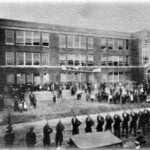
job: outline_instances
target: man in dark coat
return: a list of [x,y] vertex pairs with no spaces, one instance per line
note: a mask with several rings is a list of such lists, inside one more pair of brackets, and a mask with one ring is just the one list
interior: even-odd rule
[[122,136],[124,136],[124,132],[127,132],[125,133],[126,135],[126,139],[128,136],[128,123],[130,119],[130,117],[128,113],[124,112],[123,112],[122,116],[123,120],[122,125]]
[[130,114],[131,119],[130,124],[130,135],[132,132],[133,129],[134,131],[134,136],[136,136],[137,124],[138,115],[136,113],[132,112]]
[[30,102],[30,104],[32,107],[35,99],[35,96],[32,91],[29,96]]
[[142,131],[144,135],[145,133],[145,117],[144,112],[140,111],[139,110],[138,117],[139,118],[138,125],[138,129],[141,129]]
[[96,128],[97,132],[102,132],[103,130],[104,121],[104,117],[103,117],[100,115],[98,115],[97,118],[97,127]]
[[86,125],[85,132],[86,133],[92,132],[92,127],[94,124],[94,122],[90,116],[88,115],[87,119],[86,117],[86,123],[85,121]]
[[34,127],[30,127],[30,131],[28,133],[27,131],[26,137],[26,141],[28,149],[29,148],[34,148],[36,143],[36,135],[34,131]]
[[122,121],[120,116],[117,114],[115,114],[114,117],[114,127],[113,125],[114,129],[114,135],[118,137],[119,139],[120,137],[120,125]]
[[112,131],[112,125],[113,121],[112,117],[108,114],[105,119],[106,123],[105,127],[105,131],[108,130]]
[[75,115],[74,117],[73,117],[71,122],[73,127],[72,131],[72,135],[80,134],[79,133],[79,127],[81,124],[81,123],[77,118]]
[[50,138],[50,134],[51,134],[53,130],[52,129],[49,125],[48,122],[47,123],[43,128],[43,135],[44,133],[43,143],[44,147],[49,147],[50,145],[50,140],[51,142]]
[[15,135],[12,127],[9,125],[7,128],[6,134],[5,134],[4,138],[4,142],[6,147],[13,147],[14,139],[15,139]]
[[149,127],[150,123],[149,125],[150,119],[150,113],[146,108],[143,112],[144,114],[145,126],[145,130],[148,131],[149,129]]
[[61,146],[62,146],[63,138],[63,132],[65,128],[62,123],[60,119],[58,123],[56,126],[56,137],[55,141],[56,143],[56,147]]

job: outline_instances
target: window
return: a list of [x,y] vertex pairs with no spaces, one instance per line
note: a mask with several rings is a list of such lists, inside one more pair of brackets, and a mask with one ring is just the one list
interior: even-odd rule
[[143,45],[142,43],[143,47],[144,48],[148,48],[149,46],[149,41],[147,40],[143,40]]
[[108,49],[113,49],[113,40],[112,39],[108,39],[107,43],[108,41]]
[[40,33],[38,32],[33,32],[33,45],[40,45]]
[[43,53],[42,56],[42,65],[49,65],[50,60],[49,53]]
[[119,56],[119,66],[123,66],[123,56]]
[[74,44],[73,45],[74,37],[72,35],[68,35],[70,36],[67,36],[67,44],[68,48],[73,48]]
[[68,54],[67,57],[68,61],[68,65],[73,65],[74,63],[74,55],[72,54]]
[[80,42],[79,36],[74,36],[74,48],[79,48],[79,40]]
[[33,84],[33,74],[27,74],[26,76],[26,80],[27,84]]
[[17,74],[17,84],[25,84],[25,74]]
[[106,50],[106,44],[107,46],[106,42],[107,44],[106,39],[107,38],[101,38],[101,48],[102,50]]
[[6,52],[6,65],[14,65],[14,52]]
[[101,56],[101,64],[102,66],[106,66],[107,64],[107,57],[105,56]]
[[20,45],[24,45],[24,31],[16,31],[16,44]]
[[14,44],[14,30],[7,30],[5,31],[6,33],[5,32],[6,37],[6,44]]
[[114,66],[118,66],[119,64],[119,56],[114,56]]
[[49,46],[49,33],[42,33],[42,46]]
[[66,54],[60,54],[59,57],[59,64],[61,65],[65,65],[66,63]]
[[25,45],[32,45],[32,32],[28,31],[25,31]]
[[8,74],[6,78],[7,78],[7,84],[14,84],[14,74]]
[[126,50],[130,49],[129,48],[129,40],[126,40]]
[[24,53],[22,52],[18,52],[17,51],[16,56],[17,65],[24,65]]
[[28,65],[32,65],[32,53],[26,53],[26,63],[24,64]]
[[94,56],[92,55],[88,55],[88,66],[93,66]]
[[124,60],[124,64],[125,66],[129,66],[129,57],[127,56],[125,56]]
[[82,36],[79,38],[81,39],[80,44],[80,48],[86,49],[86,37]]
[[114,57],[112,56],[108,56],[108,64],[109,66],[113,66]]
[[33,53],[33,65],[40,65],[40,53]]
[[123,40],[119,39],[117,41],[117,46],[118,50],[122,50],[123,48]]
[[88,49],[93,49],[93,38],[92,37],[88,37]]
[[144,57],[143,58],[143,64],[145,64],[149,62],[149,58],[150,57],[146,56]]
[[82,66],[86,66],[86,55],[82,54],[81,55],[81,64]]
[[61,34],[59,36],[59,47],[62,48],[66,48],[66,36]]
[[74,63],[76,66],[80,65],[80,55],[79,54],[75,54],[74,57]]

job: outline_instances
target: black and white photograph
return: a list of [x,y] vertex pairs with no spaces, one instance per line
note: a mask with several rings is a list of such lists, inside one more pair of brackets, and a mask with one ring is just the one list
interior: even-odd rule
[[117,150],[124,149],[137,150],[150,149],[150,1],[146,0],[131,0],[133,1],[117,0],[55,0],[0,0],[0,150],[21,150],[19,149],[40,150],[89,150],[112,149]]

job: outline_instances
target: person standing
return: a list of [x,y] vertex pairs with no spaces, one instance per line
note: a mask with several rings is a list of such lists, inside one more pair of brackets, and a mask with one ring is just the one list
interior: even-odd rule
[[81,124],[81,122],[76,118],[78,117],[74,116],[71,121],[73,127],[72,131],[72,135],[80,134],[79,133],[79,127]]
[[56,136],[55,140],[56,144],[56,147],[61,146],[62,146],[63,138],[63,132],[65,128],[60,119],[58,123],[56,126]]
[[27,131],[26,137],[26,141],[28,149],[29,148],[34,148],[36,143],[36,135],[34,131],[34,127],[30,127],[30,131],[28,133]]
[[85,133],[93,132],[92,131],[92,127],[94,124],[94,122],[90,116],[88,114],[88,117],[86,119],[86,124]]
[[102,132],[103,130],[104,121],[104,117],[103,117],[100,115],[98,115],[97,118],[97,127],[96,128],[97,132]]
[[130,118],[131,116],[130,127],[130,135],[132,132],[133,129],[134,131],[134,136],[136,136],[137,124],[138,115],[136,113],[132,112],[131,111]]
[[122,125],[122,135],[123,137],[125,132],[126,135],[126,139],[128,136],[128,123],[130,118],[128,113],[124,112],[123,112],[122,116],[123,120]]
[[105,119],[106,122],[105,131],[108,130],[112,131],[112,125],[113,121],[112,117],[108,114]]
[[51,142],[50,135],[51,134],[53,130],[52,129],[49,125],[48,122],[47,123],[43,128],[43,135],[44,133],[43,143],[44,147],[49,147]]
[[122,121],[120,116],[117,114],[115,114],[114,117],[114,127],[113,125],[114,129],[114,135],[118,137],[119,139],[120,137],[120,125]]

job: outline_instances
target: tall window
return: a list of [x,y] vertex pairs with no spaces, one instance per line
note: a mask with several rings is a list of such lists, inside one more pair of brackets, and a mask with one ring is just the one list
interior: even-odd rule
[[92,55],[88,55],[88,66],[92,66],[94,61],[94,56]]
[[6,65],[14,65],[14,52],[6,52]]
[[32,53],[26,53],[26,63],[24,64],[28,65],[32,65]]
[[125,66],[129,66],[129,56],[125,56],[124,61]]
[[108,49],[113,49],[113,40],[112,39],[108,39]]
[[119,39],[117,41],[117,46],[118,50],[122,50],[123,48],[123,40]]
[[24,45],[24,31],[16,31],[16,43],[19,45]]
[[74,36],[74,48],[79,48],[79,40],[80,42],[79,36]]
[[49,44],[49,33],[42,33],[42,46],[47,46],[48,48]]
[[148,48],[149,46],[149,40],[143,40],[142,45],[143,48]]
[[81,54],[81,64],[82,66],[86,66],[86,55],[85,54]]
[[33,32],[33,45],[40,45],[40,33],[38,32]]
[[93,44],[94,46],[93,42],[93,38],[92,37],[88,37],[88,49],[93,49]]
[[106,66],[107,64],[107,56],[101,56],[101,64],[102,66]]
[[80,36],[80,48],[86,49],[86,37],[82,36]]
[[59,47],[62,48],[66,48],[66,36],[61,34],[59,36]]
[[25,31],[25,45],[32,45],[32,32],[30,31]]
[[59,64],[61,65],[65,65],[66,63],[66,54],[60,54],[59,57]]
[[106,47],[107,43],[106,38],[101,38],[101,48],[102,50],[106,50]]
[[67,44],[68,48],[73,48],[74,44],[74,39],[73,35],[68,35],[67,38]]
[[7,77],[7,84],[14,84],[14,74],[8,74]]
[[49,65],[50,60],[49,53],[42,53],[42,65]]
[[33,53],[33,65],[40,65],[40,53]]
[[130,49],[129,48],[129,40],[126,40],[126,50]]
[[11,30],[7,29],[6,31],[5,29],[6,40],[6,44],[14,44],[14,30]]
[[24,65],[24,53],[22,52],[18,52],[17,51],[16,56],[17,65]]

